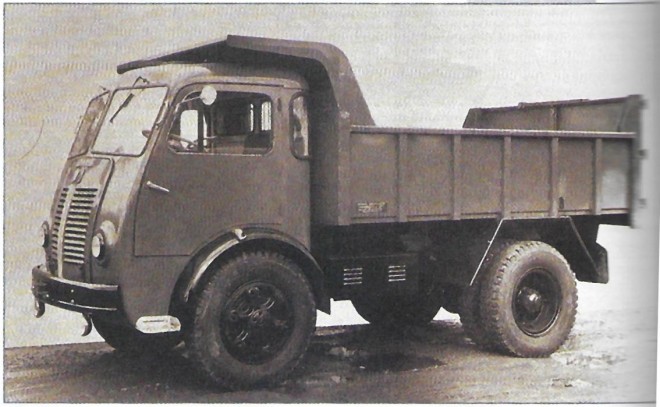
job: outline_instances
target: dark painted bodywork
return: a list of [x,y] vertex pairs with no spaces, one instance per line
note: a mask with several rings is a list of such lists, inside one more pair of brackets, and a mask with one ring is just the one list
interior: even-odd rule
[[[119,85],[133,83],[135,77],[141,76],[154,84],[166,84],[171,88],[165,100],[165,109],[173,109],[181,88],[189,90],[201,83],[216,83],[219,88],[226,91],[247,90],[268,95],[280,107],[273,121],[274,147],[264,155],[201,154],[176,153],[167,147],[167,134],[173,114],[165,113],[162,123],[155,127],[143,153],[136,157],[102,155],[91,152],[69,159],[65,165],[50,219],[63,219],[62,230],[70,228],[67,210],[75,204],[73,195],[82,188],[91,188],[95,191],[85,235],[80,238],[82,257],[79,265],[63,261],[72,243],[70,235],[53,236],[49,250],[51,271],[55,277],[78,282],[118,286],[121,302],[117,306],[132,324],[142,315],[167,315],[175,288],[185,270],[204,260],[197,257],[210,251],[207,246],[235,237],[232,231],[238,228],[247,231],[259,230],[262,238],[270,231],[269,238],[309,248],[309,162],[292,157],[289,145],[289,123],[288,106],[291,96],[306,91],[307,85],[301,76],[275,69],[258,69],[219,64],[207,64],[203,66],[185,66],[149,67],[126,74]],[[109,248],[107,258],[101,263],[89,255],[91,237],[109,220],[116,228],[116,239]],[[322,283],[316,282],[319,305],[327,309]],[[165,186],[171,192],[165,193],[146,187],[148,181]],[[318,271],[310,270],[310,274],[319,281]]]
[[277,68],[296,73],[304,77],[311,87],[317,91],[329,87],[332,92],[332,99],[339,110],[350,114],[352,125],[373,125],[374,123],[350,64],[343,52],[332,44],[229,35],[226,39],[122,64],[117,67],[117,72],[121,74],[137,68],[180,62],[193,64],[208,63],[230,63],[239,65]]
[[[60,219],[60,229],[52,231],[47,274],[37,269],[32,289],[39,300],[58,306],[62,302],[45,297],[49,288],[58,292],[78,289],[88,307],[107,305],[90,303],[89,290],[116,291],[117,309],[131,326],[142,316],[169,314],[175,302],[184,302],[215,263],[240,250],[273,250],[285,253],[302,267],[314,289],[318,308],[329,313],[329,298],[345,299],[368,290],[389,290],[414,295],[426,273],[436,274],[441,284],[469,285],[492,241],[497,238],[536,238],[551,242],[579,267],[578,278],[586,281],[607,282],[606,258],[595,243],[599,223],[628,224],[633,203],[640,106],[637,98],[617,99],[606,103],[582,101],[584,126],[576,130],[552,123],[536,129],[521,121],[529,112],[511,107],[498,113],[487,110],[471,111],[462,130],[385,129],[375,126],[347,58],[338,48],[327,44],[230,36],[224,40],[120,65],[118,87],[128,86],[142,76],[151,84],[169,87],[162,110],[142,154],[136,157],[92,153],[70,158],[64,168],[51,213],[51,224]],[[167,136],[182,89],[199,89],[208,82],[226,91],[247,91],[267,95],[273,102],[273,148],[264,155],[203,154],[177,153],[167,147]],[[308,95],[311,158],[300,159],[291,154],[289,101],[300,92]],[[75,245],[61,248],[72,205],[89,205],[87,224]],[[111,222],[115,238],[104,261],[95,261],[89,253],[92,236]],[[615,115],[625,124],[614,128],[608,124]],[[497,116],[502,124],[499,130],[487,129]],[[87,314],[94,309],[66,306]],[[566,105],[555,101],[550,110]],[[149,188],[153,183],[168,191]]]

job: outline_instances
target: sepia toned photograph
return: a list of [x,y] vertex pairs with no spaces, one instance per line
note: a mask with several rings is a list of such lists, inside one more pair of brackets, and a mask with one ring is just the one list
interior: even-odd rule
[[4,149],[3,402],[16,403],[648,403],[656,402],[658,294],[658,50],[658,3],[599,4],[4,4]]

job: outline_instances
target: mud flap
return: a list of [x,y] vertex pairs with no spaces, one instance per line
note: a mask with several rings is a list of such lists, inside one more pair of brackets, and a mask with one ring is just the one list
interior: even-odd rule
[[592,282],[606,284],[609,280],[608,255],[606,248],[595,242],[590,251],[592,258],[595,263],[595,273],[594,271]]

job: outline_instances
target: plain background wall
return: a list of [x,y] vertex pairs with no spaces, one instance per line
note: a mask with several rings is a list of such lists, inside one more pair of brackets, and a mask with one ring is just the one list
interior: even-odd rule
[[[642,167],[643,191],[648,206],[640,214],[641,229],[603,228],[600,240],[609,247],[611,263],[619,272],[608,286],[586,286],[580,307],[602,307],[602,293],[614,293],[625,306],[626,301],[641,302],[654,310],[657,300],[658,236],[657,161],[658,67],[657,5],[349,5],[49,5],[17,4],[4,6],[4,335],[6,347],[79,341],[84,323],[79,315],[50,308],[41,320],[33,319],[29,270],[44,259],[38,236],[40,223],[46,219],[59,175],[73,139],[74,130],[87,103],[114,74],[116,64],[235,34],[330,42],[343,50],[351,62],[377,125],[459,128],[469,108],[510,105],[522,102],[584,98],[593,99],[643,94],[648,103],[644,115],[644,146],[650,152]],[[332,318],[321,316],[321,324],[360,322],[349,306],[340,305]],[[656,314],[649,314],[649,322],[656,323]],[[85,340],[101,340],[95,333]],[[636,265],[627,269],[629,259]]]

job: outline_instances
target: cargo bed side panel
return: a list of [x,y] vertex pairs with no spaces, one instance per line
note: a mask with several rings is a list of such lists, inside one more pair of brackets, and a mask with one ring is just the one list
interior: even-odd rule
[[575,215],[628,214],[630,209],[631,179],[631,156],[634,133],[559,132],[555,131],[435,130],[389,129],[361,126],[354,127],[350,137],[349,180],[349,199],[342,200],[351,223],[372,223],[472,219],[479,218],[533,218]]

